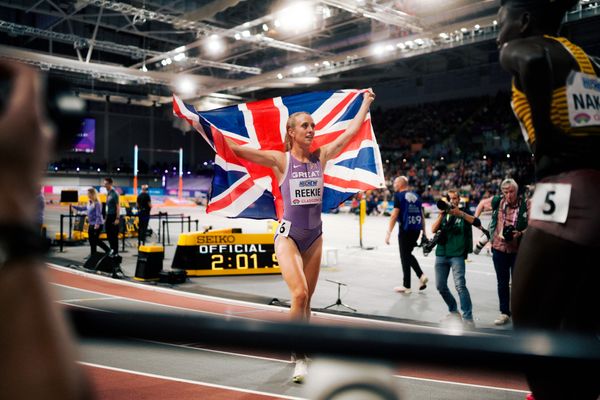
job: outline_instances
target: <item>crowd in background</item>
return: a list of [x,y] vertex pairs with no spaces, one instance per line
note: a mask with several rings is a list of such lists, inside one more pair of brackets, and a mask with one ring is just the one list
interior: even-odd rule
[[[534,182],[532,155],[525,146],[519,128],[510,108],[509,93],[498,93],[497,95],[427,104],[390,110],[375,109],[372,113],[372,121],[380,146],[387,188],[366,193],[367,209],[369,213],[383,212],[381,203],[392,199],[391,185],[394,178],[401,175],[408,176],[410,187],[421,195],[424,203],[433,203],[452,188],[458,189],[461,196],[474,206],[483,198],[500,192],[500,184],[504,178],[513,178],[524,188]],[[357,195],[351,207],[357,206],[357,200],[363,195]]]

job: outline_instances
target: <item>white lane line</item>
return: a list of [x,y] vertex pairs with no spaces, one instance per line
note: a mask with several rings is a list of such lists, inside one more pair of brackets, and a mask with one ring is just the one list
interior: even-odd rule
[[242,357],[266,361],[273,362],[287,363],[288,364],[292,363],[290,354],[290,361],[280,359],[253,355],[228,351],[211,349],[212,348],[201,347],[203,346],[207,346],[207,344],[201,343],[177,344],[158,341],[148,340],[140,340],[146,342],[167,346],[188,349],[196,351],[204,351],[217,354],[221,354],[231,356]]
[[112,312],[110,311],[104,310],[102,309],[85,306],[79,304],[69,303],[62,301],[57,301],[57,303],[62,304],[68,306],[86,309],[97,311],[106,312]]
[[62,303],[74,303],[81,302],[94,301],[113,300],[117,300],[117,298],[113,297],[97,297],[93,298],[81,298],[75,299],[61,300]]
[[515,392],[518,393],[529,393],[529,391],[517,389],[492,386],[481,385],[468,383],[464,383],[451,381],[417,377],[400,375],[394,375],[394,377],[400,378],[420,381],[437,383],[471,387],[484,389]]
[[200,381],[196,381],[185,379],[136,371],[97,364],[79,361],[80,364],[95,368],[104,369],[108,370],[153,378],[178,382],[226,390],[246,393],[277,398],[295,400],[305,400],[302,398],[283,395],[240,388],[209,383]]

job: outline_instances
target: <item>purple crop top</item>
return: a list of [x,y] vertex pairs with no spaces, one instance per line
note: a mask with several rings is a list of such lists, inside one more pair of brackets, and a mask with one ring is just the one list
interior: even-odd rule
[[323,189],[323,173],[320,161],[314,154],[311,157],[310,162],[306,163],[299,161],[288,152],[285,156],[288,158],[287,167],[283,178],[280,184],[280,188],[283,200],[284,208],[283,219],[290,221],[292,226],[305,229],[312,229],[321,225],[321,220]]

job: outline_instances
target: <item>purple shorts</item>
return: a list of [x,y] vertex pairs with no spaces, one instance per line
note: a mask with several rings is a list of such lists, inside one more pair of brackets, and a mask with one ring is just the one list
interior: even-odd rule
[[[314,228],[309,229],[299,228],[292,224],[288,237],[293,240],[298,248],[300,253],[303,253],[310,248],[310,247],[322,234],[322,224],[321,224]],[[278,235],[276,233],[275,238],[276,239]]]

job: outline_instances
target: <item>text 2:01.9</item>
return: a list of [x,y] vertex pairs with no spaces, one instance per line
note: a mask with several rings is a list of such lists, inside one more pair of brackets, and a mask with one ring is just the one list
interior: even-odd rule
[[[245,269],[252,268],[250,269],[263,268],[274,268],[278,267],[277,259],[275,253],[272,253],[272,264],[259,267],[258,262],[258,258],[257,254],[235,254],[235,263],[229,264],[225,264],[225,256],[221,254],[215,254],[211,255],[211,270],[217,270],[232,269]],[[232,259],[229,256],[228,259]]]

